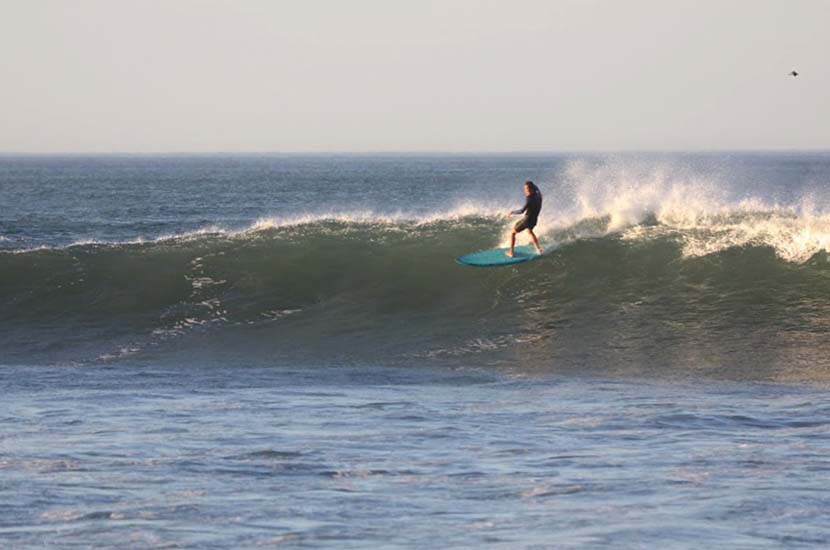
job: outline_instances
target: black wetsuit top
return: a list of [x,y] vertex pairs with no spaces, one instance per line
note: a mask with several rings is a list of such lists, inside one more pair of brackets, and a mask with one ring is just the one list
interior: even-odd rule
[[531,228],[536,225],[542,205],[542,193],[537,189],[529,196],[526,199],[525,205],[520,209],[513,211],[516,215],[524,213],[523,221],[527,227]]

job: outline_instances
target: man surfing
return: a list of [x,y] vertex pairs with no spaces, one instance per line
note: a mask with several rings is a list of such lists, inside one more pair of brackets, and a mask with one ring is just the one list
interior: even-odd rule
[[524,214],[523,218],[516,223],[510,235],[510,248],[504,253],[508,257],[513,257],[516,237],[518,233],[527,230],[532,242],[536,249],[538,254],[542,254],[542,250],[534,233],[533,230],[537,223],[539,214],[542,206],[542,195],[538,187],[531,181],[524,182],[524,192],[527,200],[521,209],[510,211],[507,215],[517,215]]

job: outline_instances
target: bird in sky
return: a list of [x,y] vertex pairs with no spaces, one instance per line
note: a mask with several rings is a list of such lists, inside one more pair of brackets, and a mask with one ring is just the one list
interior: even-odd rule
[[796,71],[794,70],[789,73],[788,74],[793,77],[796,77],[800,74]]

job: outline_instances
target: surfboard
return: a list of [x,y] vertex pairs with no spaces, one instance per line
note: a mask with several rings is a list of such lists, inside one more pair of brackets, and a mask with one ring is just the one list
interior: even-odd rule
[[475,252],[460,257],[456,259],[457,263],[464,265],[479,267],[492,267],[510,265],[530,261],[541,257],[532,245],[524,245],[514,247],[514,254],[513,258],[505,256],[505,252],[508,248],[499,248]]

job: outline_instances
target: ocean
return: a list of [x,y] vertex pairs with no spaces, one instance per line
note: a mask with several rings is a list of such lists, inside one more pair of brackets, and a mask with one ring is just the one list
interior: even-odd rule
[[[830,153],[758,153],[202,155],[0,156],[0,547],[191,548],[473,548],[825,548],[830,546],[830,312]],[[545,198],[537,233],[546,254],[536,261],[502,268],[472,268],[453,261],[465,253],[505,245],[527,179],[538,184]]]

